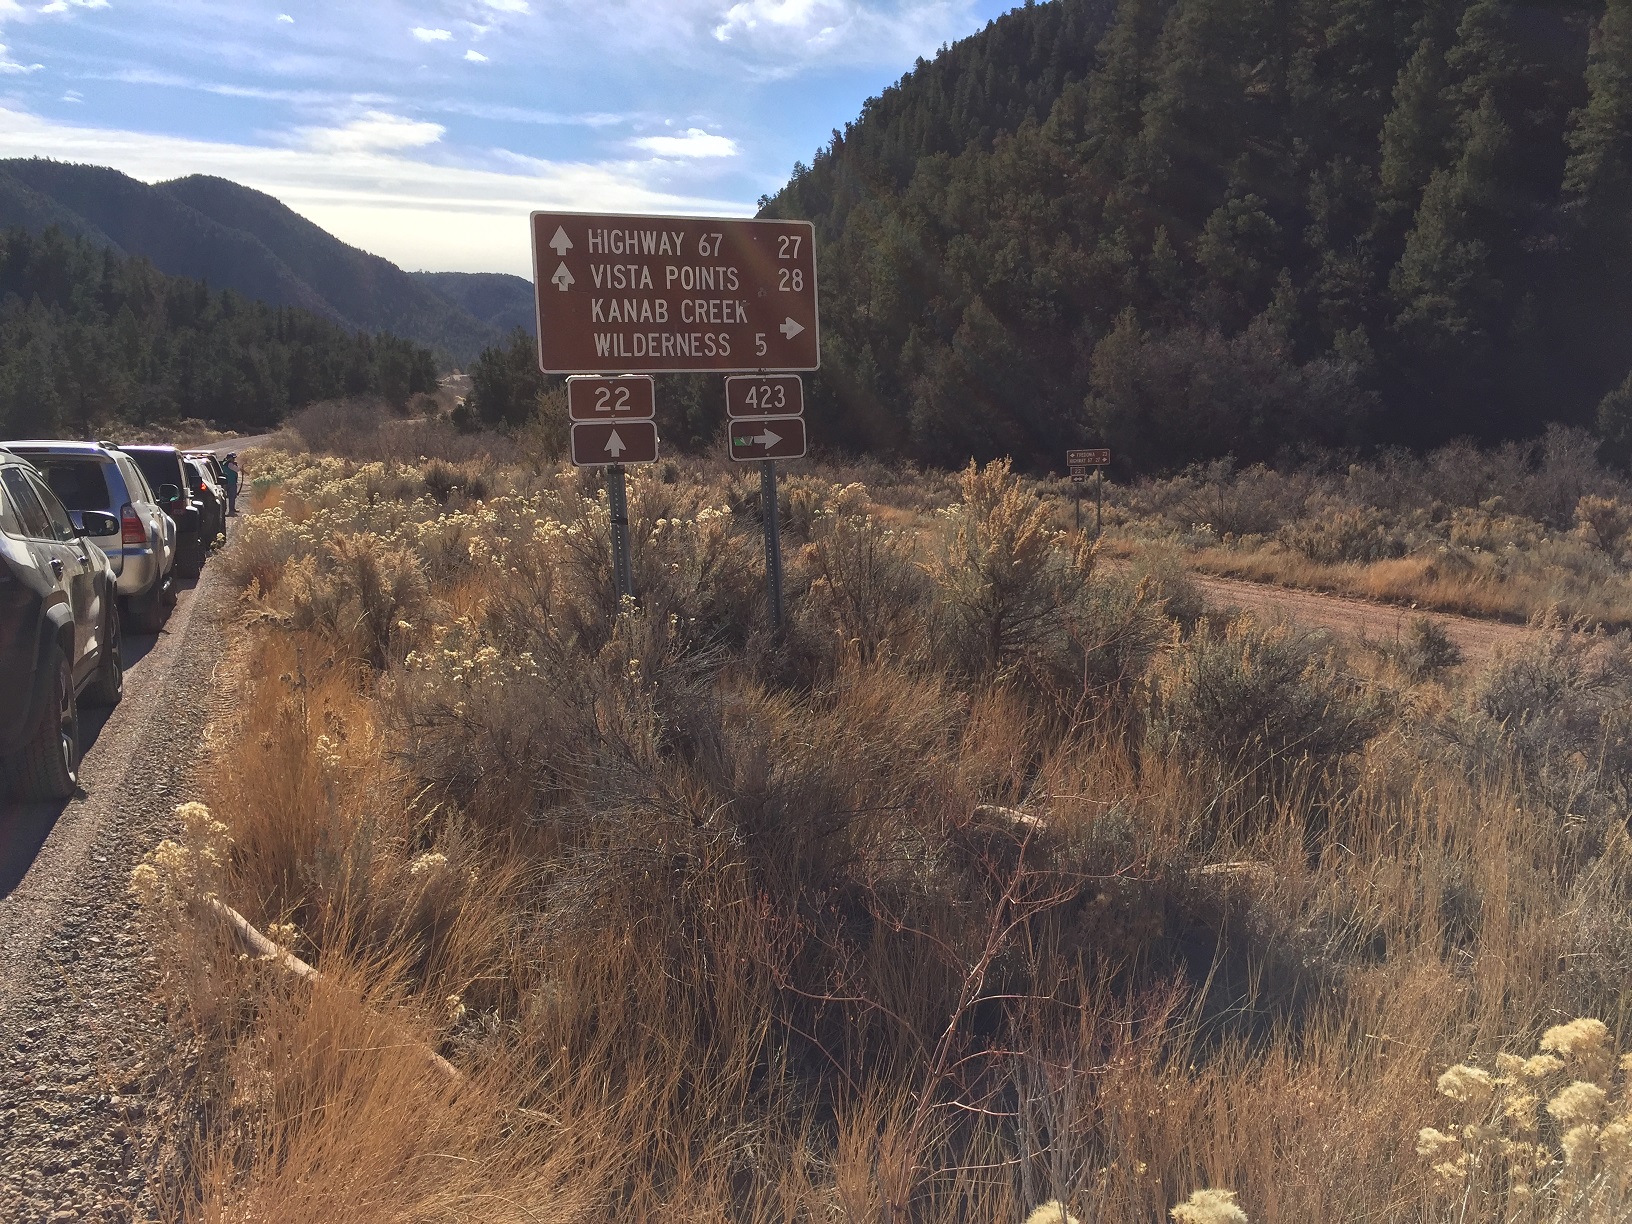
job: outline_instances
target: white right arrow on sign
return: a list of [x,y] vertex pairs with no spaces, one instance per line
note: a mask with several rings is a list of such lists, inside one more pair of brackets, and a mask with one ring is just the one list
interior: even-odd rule
[[786,338],[791,339],[802,332],[805,328],[789,316],[779,328],[781,332]]
[[760,445],[768,450],[783,439],[780,435],[767,428],[765,432],[750,439],[752,443]]

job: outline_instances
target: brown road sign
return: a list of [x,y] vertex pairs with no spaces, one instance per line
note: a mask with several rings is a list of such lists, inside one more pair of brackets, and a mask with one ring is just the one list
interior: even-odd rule
[[797,374],[770,375],[729,377],[725,379],[727,412],[730,419],[745,419],[769,417],[801,417],[804,409],[802,380]]
[[651,376],[634,375],[615,377],[576,376],[567,380],[569,417],[574,422],[640,420],[649,420],[655,416],[655,398],[654,381]]
[[541,371],[548,373],[651,373],[700,371],[815,370],[820,363],[813,225],[807,221],[689,218],[537,212],[531,215]]
[[1087,479],[1086,474],[1078,472],[1072,474],[1071,479],[1072,483],[1079,484],[1085,483]]
[[578,466],[597,466],[643,464],[655,462],[658,454],[658,437],[655,421],[628,420],[612,422],[579,422],[571,426],[571,461]]
[[730,422],[728,430],[730,458],[742,462],[770,459],[790,459],[802,457],[806,454],[806,433],[804,419],[781,417],[738,419]]
[[1072,449],[1067,451],[1068,465],[1072,467],[1089,467],[1108,466],[1111,462],[1111,451],[1107,448],[1096,448],[1092,449]]

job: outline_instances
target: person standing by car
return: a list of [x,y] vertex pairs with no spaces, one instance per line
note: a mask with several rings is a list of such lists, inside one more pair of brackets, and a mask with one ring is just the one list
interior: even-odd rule
[[236,516],[235,504],[240,480],[240,469],[235,451],[228,454],[224,466],[224,474],[229,517]]

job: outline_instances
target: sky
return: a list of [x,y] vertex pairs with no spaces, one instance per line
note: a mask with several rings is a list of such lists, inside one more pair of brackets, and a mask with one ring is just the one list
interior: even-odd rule
[[527,213],[535,208],[747,216],[862,106],[924,56],[981,28],[1014,0],[289,0],[0,0],[0,157],[37,156],[111,166],[149,183],[196,173],[219,175],[269,193],[346,241],[411,269],[528,273]]

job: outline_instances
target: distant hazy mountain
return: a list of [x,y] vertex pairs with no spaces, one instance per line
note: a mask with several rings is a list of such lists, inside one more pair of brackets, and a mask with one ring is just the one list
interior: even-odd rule
[[519,325],[532,336],[537,334],[536,302],[532,282],[514,275],[493,273],[417,272],[413,276],[429,286],[442,297],[464,308],[477,318],[506,334]]
[[[453,363],[466,365],[485,347],[500,341],[511,326],[502,301],[493,307],[491,323],[463,305],[460,294],[443,294],[435,278],[412,275],[384,259],[345,244],[268,195],[219,178],[194,176],[150,186],[112,169],[35,159],[0,160],[0,227],[18,226],[36,234],[51,225],[127,254],[145,256],[163,273],[197,279],[271,304],[302,307],[357,331],[389,331],[425,344]],[[523,287],[530,300],[531,288],[519,277],[496,277]]]

